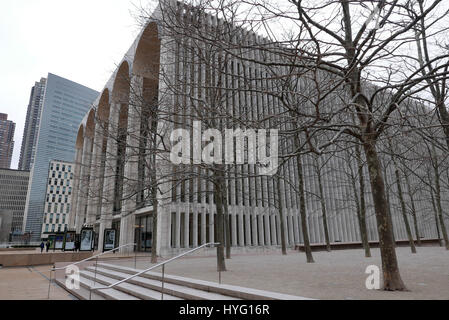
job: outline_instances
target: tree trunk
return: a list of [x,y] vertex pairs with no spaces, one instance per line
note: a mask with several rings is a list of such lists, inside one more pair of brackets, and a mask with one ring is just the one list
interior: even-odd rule
[[225,190],[224,185],[223,170],[223,166],[220,165],[213,169],[214,191],[215,202],[217,213],[216,225],[217,235],[217,241],[220,243],[217,247],[217,271],[222,272],[226,271],[225,254],[224,224],[223,199],[223,193]]
[[407,235],[409,240],[411,251],[412,253],[416,253],[416,249],[411,231],[411,230],[407,217],[406,207],[403,195],[402,188],[400,180],[400,176],[399,171],[396,167],[395,171],[396,181],[398,191],[399,201],[400,199],[401,209],[402,215],[406,229]]
[[225,213],[224,222],[225,233],[226,253],[226,259],[231,259],[231,234],[230,221],[230,217],[228,203],[228,191],[226,187],[226,193],[225,191],[223,199],[224,203],[224,215]]
[[[304,247],[308,263],[314,263],[314,261],[310,244],[307,221],[307,215],[305,201],[304,179],[302,163],[301,157],[299,153],[296,158],[297,159],[298,181],[299,188],[300,208],[300,212],[302,232],[303,234]],[[299,137],[297,136],[295,137],[296,147],[299,148],[300,144]]]
[[381,166],[375,144],[375,141],[367,141],[363,144],[370,176],[370,180],[376,216],[379,238],[380,249],[383,273],[383,289],[391,291],[400,291],[407,290],[401,278],[399,270],[394,241],[392,234],[392,227],[386,204],[385,193],[385,187],[382,173]]
[[435,198],[438,212],[439,220],[446,250],[449,250],[449,240],[446,227],[445,226],[442,207],[441,200],[441,195],[440,178],[438,168],[438,164],[436,160],[435,154],[435,150],[434,152],[433,161],[433,165],[435,177]]
[[444,133],[445,133],[445,139],[448,147],[449,149],[449,114],[447,110],[445,105],[444,100],[442,101],[438,101],[437,104],[437,110],[439,115],[440,121],[442,125]]
[[412,213],[413,220],[415,232],[417,242],[417,246],[421,246],[421,239],[418,226],[417,217],[417,213],[414,200],[413,194],[411,189],[411,185],[409,179],[407,175],[405,175],[405,178],[407,186],[408,192],[410,199],[411,203]]
[[331,250],[330,240],[328,227],[327,218],[326,206],[324,196],[324,192],[322,183],[321,172],[318,172],[318,176],[319,190],[320,194],[321,208],[323,221],[324,235],[325,233],[326,248],[329,253]]
[[[368,237],[366,223],[366,213],[365,190],[365,180],[363,170],[363,162],[361,156],[361,152],[359,147],[357,144],[356,149],[356,153],[358,164],[358,171],[360,191],[360,210],[358,213],[358,217],[360,229],[361,234],[362,242],[365,252],[365,257],[371,257],[371,255]],[[354,195],[357,196],[357,194]]]
[[396,241],[394,231],[394,225],[391,212],[390,192],[390,188],[388,184],[388,177],[387,172],[387,168],[384,164],[383,169],[386,188],[386,197],[387,209],[390,222],[391,226],[392,237],[394,242],[395,248],[396,246]]
[[281,240],[282,253],[283,255],[287,255],[286,241],[285,236],[285,224],[283,210],[282,200],[281,193],[280,178],[278,175],[276,178],[277,192],[276,197],[277,195],[277,205],[279,213],[280,222]]
[[434,197],[433,188],[431,184],[431,179],[429,174],[428,176],[430,185],[429,186],[432,204],[433,209],[434,211],[434,215],[437,233],[438,240],[440,248],[442,246],[443,246],[442,240],[441,238],[439,225],[438,218],[438,211],[436,206]]

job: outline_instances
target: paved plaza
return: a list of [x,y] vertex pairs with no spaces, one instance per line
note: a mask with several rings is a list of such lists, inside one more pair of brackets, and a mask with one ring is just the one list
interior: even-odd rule
[[[263,253],[234,255],[232,259],[226,261],[228,271],[222,274],[223,283],[257,289],[318,299],[436,299],[449,300],[449,252],[442,247],[417,247],[418,254],[412,254],[408,247],[397,247],[397,253],[402,277],[410,292],[388,292],[366,289],[365,282],[368,275],[364,272],[369,265],[380,265],[379,249],[372,249],[373,258],[364,258],[363,250],[341,250],[330,252],[314,252],[315,264],[305,263],[305,255],[296,251],[289,251],[287,256],[282,256],[279,252],[271,251]],[[38,300],[47,298],[49,266],[22,268],[0,268],[0,299],[23,299]],[[198,279],[218,282],[218,274],[216,270],[216,258],[212,256],[208,257],[195,256],[181,259],[166,266],[167,274],[178,275]],[[74,298],[61,288],[51,285],[51,298],[55,300],[69,300]],[[108,263],[134,267],[134,258],[110,259]],[[150,257],[141,255],[137,261],[137,268],[142,269],[150,266]]]
[[[226,261],[228,271],[222,274],[223,283],[228,284],[318,299],[438,299],[449,300],[449,252],[441,247],[417,247],[418,254],[411,254],[409,247],[397,247],[397,253],[402,277],[410,292],[387,292],[375,290],[367,290],[365,284],[368,274],[364,274],[369,265],[381,266],[380,253],[379,249],[372,249],[373,258],[364,258],[364,250],[341,250],[330,252],[313,252],[315,264],[306,264],[305,254],[294,251],[289,251],[286,257],[277,252],[269,252],[262,255],[237,255]],[[167,274],[178,275],[198,279],[218,282],[215,257],[190,257],[169,264],[166,268]],[[134,267],[134,261],[127,260],[110,262]],[[137,268],[145,268],[151,266],[139,258]]]

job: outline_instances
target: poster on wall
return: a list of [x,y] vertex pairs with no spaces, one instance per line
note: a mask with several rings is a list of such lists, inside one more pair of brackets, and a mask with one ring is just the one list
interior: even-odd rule
[[64,238],[64,251],[73,251],[75,250],[76,232],[66,232]]
[[55,235],[55,245],[54,249],[57,250],[62,250],[63,248],[64,239],[64,235],[62,234],[59,234]]
[[103,252],[112,250],[115,248],[116,236],[116,230],[114,229],[106,229],[105,232],[104,237],[104,241]]
[[53,234],[48,236],[48,241],[50,244],[49,248],[50,250],[54,250],[55,248],[55,237],[57,237]]
[[92,251],[94,238],[94,233],[93,229],[89,228],[85,229],[83,229],[81,230],[80,239],[80,251]]

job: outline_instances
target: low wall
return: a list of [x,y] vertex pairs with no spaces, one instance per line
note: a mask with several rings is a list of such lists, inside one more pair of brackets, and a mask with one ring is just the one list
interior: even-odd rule
[[0,255],[0,265],[4,267],[17,267],[32,266],[47,265],[51,265],[57,262],[75,262],[83,260],[89,258],[94,254],[91,252],[76,252],[66,252],[44,253],[19,253],[12,253],[4,254]]
[[[353,243],[331,243],[331,249],[334,250],[361,249],[363,249],[363,243],[355,242]],[[423,246],[433,246],[439,244],[439,239],[420,239]],[[312,251],[326,251],[326,244],[311,244]],[[410,244],[408,240],[397,240],[395,245],[402,247],[409,246]],[[369,242],[370,248],[379,248],[379,242],[375,241],[376,242]],[[294,250],[298,250],[304,252],[304,245],[296,245]],[[417,245],[416,239],[414,244]]]
[[29,251],[34,249],[32,248],[0,248],[0,252],[6,252],[23,251]]

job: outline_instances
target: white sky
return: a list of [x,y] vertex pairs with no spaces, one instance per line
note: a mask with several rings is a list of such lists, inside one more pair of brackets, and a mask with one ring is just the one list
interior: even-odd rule
[[139,27],[133,15],[136,11],[134,4],[140,4],[135,0],[0,0],[0,113],[8,113],[8,119],[16,123],[15,146],[11,168],[16,169],[18,165],[24,125],[31,88],[42,77],[46,77],[49,72],[79,83],[95,90],[100,91],[138,34]]

